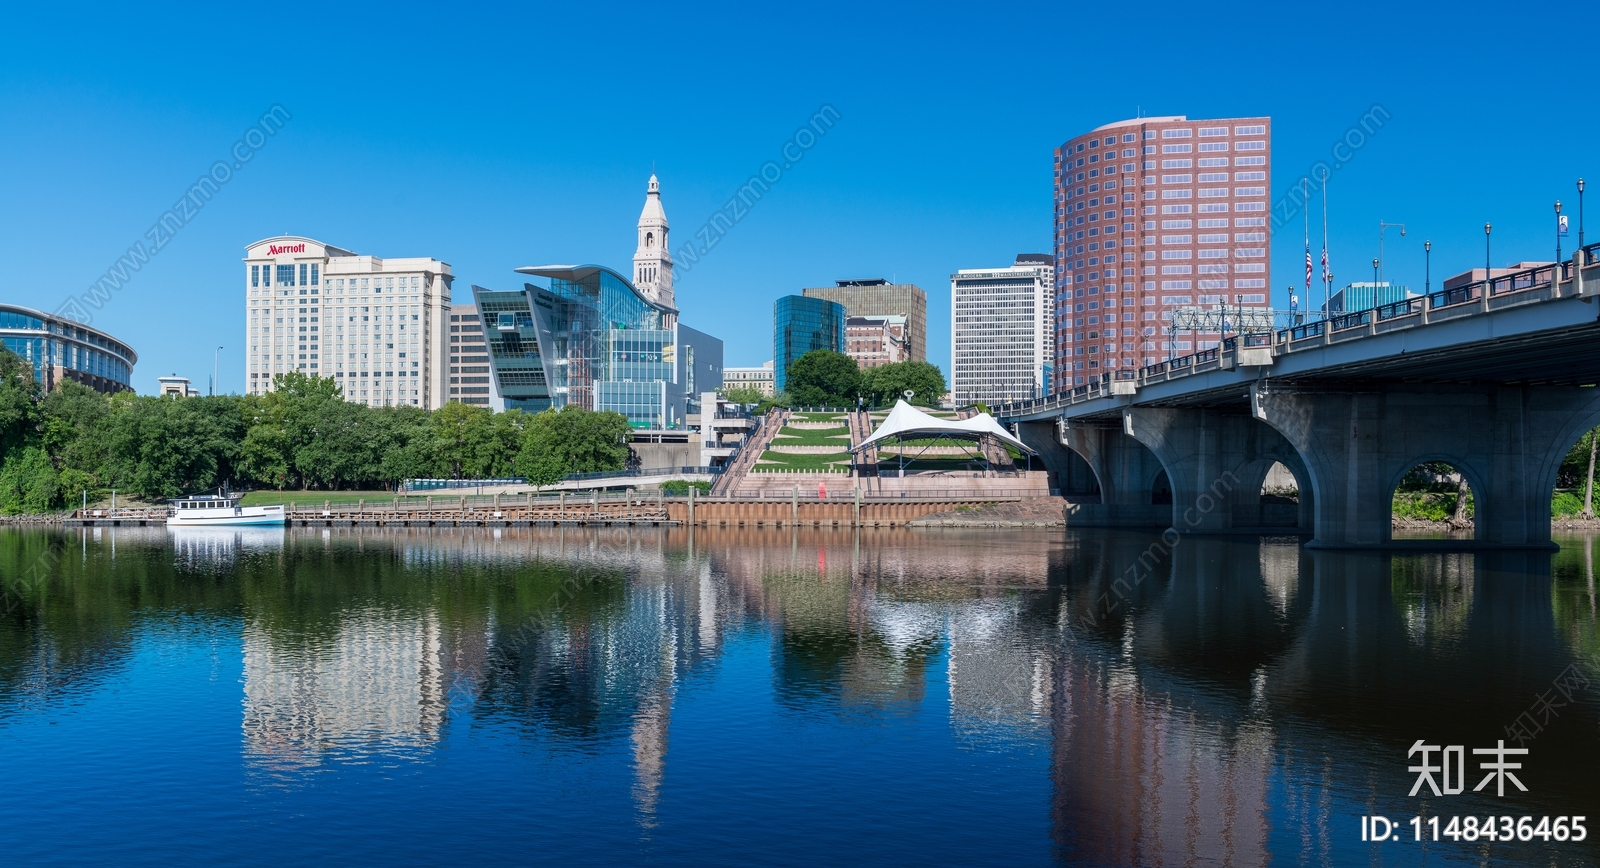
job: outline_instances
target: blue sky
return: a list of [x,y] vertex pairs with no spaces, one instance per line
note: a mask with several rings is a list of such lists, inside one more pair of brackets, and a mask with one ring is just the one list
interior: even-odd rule
[[[725,339],[729,365],[770,359],[774,298],[841,277],[886,276],[928,290],[930,360],[948,366],[948,277],[956,269],[1008,264],[1015,253],[1049,250],[1051,148],[1091,127],[1140,114],[1273,117],[1274,191],[1280,197],[1375,105],[1391,116],[1333,176],[1329,221],[1336,282],[1370,278],[1380,219],[1408,224],[1405,240],[1389,232],[1387,277],[1421,286],[1424,238],[1433,240],[1434,279],[1484,262],[1483,222],[1492,220],[1494,264],[1553,256],[1553,200],[1562,199],[1576,219],[1574,179],[1600,176],[1596,112],[1584,108],[1590,77],[1579,62],[1597,13],[1587,4],[1155,4],[1138,20],[1121,4],[906,6],[853,4],[478,7],[431,4],[113,5],[30,4],[11,8],[0,66],[0,253],[10,265],[3,300],[52,310],[96,281],[265,111],[281,104],[293,117],[95,316],[95,324],[136,346],[138,390],[153,392],[157,376],[177,371],[205,384],[217,345],[222,345],[221,388],[238,392],[244,382],[241,259],[247,242],[291,232],[377,256],[434,256],[452,264],[463,301],[471,284],[515,288],[517,265],[589,261],[628,271],[646,179],[655,165],[678,247],[825,104],[840,119],[677,285],[685,322]],[[1274,303],[1302,274],[1301,225],[1291,221],[1273,243]]]

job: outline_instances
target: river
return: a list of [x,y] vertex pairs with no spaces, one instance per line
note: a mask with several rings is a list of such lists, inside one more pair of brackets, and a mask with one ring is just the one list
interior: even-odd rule
[[[1574,818],[1600,825],[1600,661],[1593,537],[1563,537],[1554,555],[1310,551],[1293,538],[1164,538],[1152,533],[1022,530],[365,529],[177,532],[133,529],[0,530],[0,770],[0,849],[7,864],[437,864],[472,860],[549,865],[684,864],[1145,865],[1600,864],[1600,839],[1434,840],[1426,818]],[[1416,742],[1461,750],[1464,768],[1434,796]],[[1523,749],[1518,770],[1474,789],[1501,745]]]

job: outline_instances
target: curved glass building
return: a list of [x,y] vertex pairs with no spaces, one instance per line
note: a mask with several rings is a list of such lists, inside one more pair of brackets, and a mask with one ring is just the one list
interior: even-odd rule
[[781,392],[786,386],[787,372],[790,365],[808,352],[815,350],[827,350],[844,353],[846,348],[847,320],[846,307],[841,303],[817,297],[789,295],[779,298],[774,305],[774,344],[775,388]]
[[132,348],[101,331],[81,325],[71,320],[21,306],[0,304],[0,341],[8,349],[32,364],[36,379],[49,391],[68,378],[104,393],[132,391],[131,374],[138,357]]
[[521,267],[516,272],[548,280],[546,287],[526,283],[522,292],[495,291],[473,286],[473,293],[483,324],[498,395],[505,408],[535,412],[572,403],[593,410],[613,410],[624,414],[635,428],[670,429],[684,427],[686,414],[698,412],[699,393],[720,388],[722,371],[722,342],[680,324],[675,309],[648,299],[626,279],[609,268],[590,264]]

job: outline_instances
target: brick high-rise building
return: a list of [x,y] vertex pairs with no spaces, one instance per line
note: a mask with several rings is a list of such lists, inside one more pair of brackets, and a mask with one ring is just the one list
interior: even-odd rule
[[1062,391],[1104,373],[1128,370],[1216,345],[1220,334],[1167,334],[1172,309],[1187,306],[1270,307],[1270,119],[1265,117],[1201,120],[1172,116],[1133,119],[1109,124],[1072,139],[1055,150],[1054,180],[1055,312],[1055,389]]

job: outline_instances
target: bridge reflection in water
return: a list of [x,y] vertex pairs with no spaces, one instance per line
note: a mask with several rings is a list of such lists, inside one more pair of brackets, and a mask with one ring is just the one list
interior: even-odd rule
[[[1598,684],[1593,539],[1569,538],[1560,552],[1386,553],[1305,550],[1290,540],[1188,539],[1153,558],[1153,535],[1131,533],[761,531],[633,529],[290,530],[280,545],[172,544],[164,533],[117,529],[67,534],[51,593],[0,653],[0,711],[65,700],[125,665],[137,626],[122,579],[104,572],[116,536],[118,567],[138,563],[145,604],[242,615],[244,676],[241,733],[247,766],[266,781],[294,787],[318,768],[373,761],[440,762],[453,730],[507,731],[554,752],[628,756],[634,822],[655,831],[672,796],[706,773],[699,763],[674,765],[672,742],[717,716],[743,720],[768,701],[800,730],[905,727],[935,709],[968,751],[1029,750],[1048,761],[1050,848],[1059,862],[1097,864],[1253,864],[1357,858],[1361,813],[1558,815],[1582,812],[1592,799],[1599,715],[1594,693],[1574,697],[1533,739],[1524,794],[1408,800],[1407,749],[1413,741],[1490,747],[1572,665]],[[805,743],[753,746],[729,723],[727,757],[806,752]],[[722,667],[736,645],[757,640],[769,648],[765,671]],[[44,535],[0,535],[0,555],[23,559],[47,541]],[[1552,846],[1533,842],[1495,850],[1535,858]],[[227,570],[228,583],[194,581],[210,564]],[[885,780],[877,799],[915,800]],[[980,780],[970,799],[1009,782]],[[780,794],[787,782],[747,773]]]

